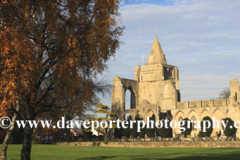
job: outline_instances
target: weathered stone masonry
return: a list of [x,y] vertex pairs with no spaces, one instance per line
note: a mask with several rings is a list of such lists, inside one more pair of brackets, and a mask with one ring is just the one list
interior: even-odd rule
[[[226,99],[222,99],[191,101],[180,102],[179,79],[179,72],[177,67],[172,65],[167,64],[166,57],[156,36],[149,54],[147,62],[145,66],[137,66],[135,69],[135,80],[121,78],[116,75],[113,80],[112,101],[111,103],[114,110],[122,120],[128,112],[131,116],[130,118],[134,120],[137,116],[146,121],[147,116],[152,118],[150,119],[158,120],[168,118],[168,119],[178,121],[187,117],[191,120],[202,120],[202,118],[206,116],[215,117],[217,121],[228,116],[234,120],[240,120],[240,89],[238,80],[234,78],[230,82],[230,96]],[[131,110],[125,110],[125,93],[127,89],[131,92]],[[192,131],[191,136],[198,135],[199,129]],[[214,129],[212,133],[213,137],[219,129]],[[175,128],[172,133],[177,133],[179,129]],[[237,136],[240,137],[240,132],[237,130]]]

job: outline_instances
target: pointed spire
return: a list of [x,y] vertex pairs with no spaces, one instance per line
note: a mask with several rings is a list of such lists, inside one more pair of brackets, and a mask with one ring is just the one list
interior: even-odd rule
[[165,55],[159,42],[157,38],[157,33],[151,49],[148,57],[147,64],[148,65],[162,63],[167,64],[167,62],[165,56]]

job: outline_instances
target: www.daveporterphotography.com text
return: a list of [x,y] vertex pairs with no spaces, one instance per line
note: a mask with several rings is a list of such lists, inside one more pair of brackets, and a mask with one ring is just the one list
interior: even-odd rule
[[[161,129],[162,127],[167,128],[173,128],[171,129],[178,128],[178,132],[183,132],[187,129],[191,128],[191,127],[196,129],[201,127],[203,132],[206,132],[206,129],[211,128],[218,128],[223,130],[221,131],[224,131],[228,123],[228,121],[221,120],[221,121],[216,120],[215,117],[212,117],[212,123],[208,120],[202,120],[202,122],[198,120],[194,121],[188,120],[181,120],[177,122],[178,121],[172,120],[170,121],[169,119],[154,121],[147,117],[146,122],[142,120],[122,120],[118,119],[116,120],[100,121],[100,122],[96,120],[65,120],[65,117],[62,117],[62,119],[57,121],[57,123],[52,122],[52,120],[16,120],[16,124],[18,128],[24,128],[28,125],[32,128],[36,128],[40,127],[45,128],[71,129],[75,128],[84,129],[90,129],[92,133],[96,129],[100,128],[105,129],[109,129],[114,128],[113,126],[113,125],[117,126],[115,128],[121,128],[125,129],[129,128],[132,129],[135,122],[137,126],[137,132],[141,132],[141,130],[145,127],[148,129],[152,129],[154,128]],[[0,120],[0,126],[4,129],[10,128],[11,122],[10,118],[6,117],[2,117]],[[230,128],[239,128],[240,121],[236,120],[235,122],[234,120],[233,127],[231,124]]]

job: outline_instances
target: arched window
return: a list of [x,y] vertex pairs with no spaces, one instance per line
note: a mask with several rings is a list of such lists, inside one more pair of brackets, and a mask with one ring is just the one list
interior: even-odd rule
[[125,110],[127,110],[131,109],[131,93],[129,89],[127,89],[125,93]]
[[125,108],[123,109],[128,110],[135,108],[136,108],[136,97],[135,92],[131,86],[127,88],[125,92]]
[[191,119],[192,123],[193,121],[192,125],[193,129],[191,130],[197,130],[197,128],[194,128],[196,121],[196,120],[195,116],[192,116]]
[[152,110],[149,110],[146,114],[146,119],[148,116],[150,121],[151,120],[155,121],[155,115]]
[[141,113],[140,112],[136,114],[135,119],[136,120],[143,120]]
[[178,120],[178,122],[183,120],[184,119],[180,116]]
[[124,117],[125,120],[131,120],[131,115],[128,113],[126,113]]

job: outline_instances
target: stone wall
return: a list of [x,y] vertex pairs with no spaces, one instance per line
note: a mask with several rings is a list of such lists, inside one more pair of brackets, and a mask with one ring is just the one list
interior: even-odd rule
[[227,99],[222,99],[206,100],[191,101],[177,102],[177,107],[178,109],[191,108],[209,107],[216,107],[227,106],[229,103],[229,98]]
[[[139,147],[144,148],[163,147],[211,147],[209,148],[218,147],[240,147],[240,141],[194,141],[176,142],[172,142],[166,141],[168,142],[109,142],[107,145],[102,142],[101,142],[100,146],[111,147]],[[62,143],[57,143],[57,145],[74,146],[92,146],[92,142],[60,142]]]

